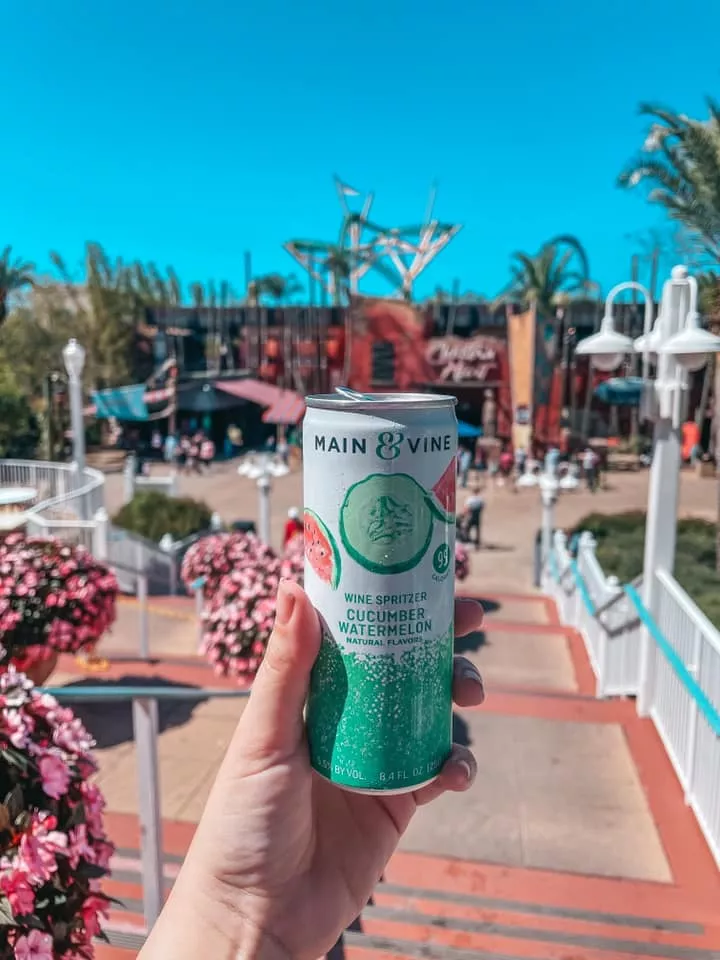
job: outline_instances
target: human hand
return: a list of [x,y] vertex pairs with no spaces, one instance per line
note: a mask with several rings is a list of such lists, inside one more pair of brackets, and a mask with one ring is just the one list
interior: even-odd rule
[[[382,797],[342,791],[311,771],[303,717],[311,669],[321,645],[318,616],[301,587],[284,580],[279,589],[275,626],[250,697],[219,772],[192,845],[169,902],[141,954],[141,960],[206,956],[218,960],[248,958],[315,960],[331,948],[343,930],[361,913],[415,810],[447,790],[464,791],[472,784],[477,766],[470,750],[456,744],[438,779],[412,793]],[[475,668],[466,658],[455,657],[453,698],[459,706],[475,706],[483,701],[482,679]],[[460,637],[480,628],[483,608],[474,601],[456,601],[455,630]]]

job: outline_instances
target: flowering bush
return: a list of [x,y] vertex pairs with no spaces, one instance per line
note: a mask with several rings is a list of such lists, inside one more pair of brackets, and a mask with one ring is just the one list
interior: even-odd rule
[[250,534],[235,533],[209,536],[193,545],[187,552],[182,567],[182,577],[187,586],[204,577],[203,593],[207,604],[203,617],[203,635],[201,651],[208,659],[218,674],[249,678],[256,672],[262,658],[274,622],[275,598],[281,577],[302,582],[304,557],[302,535],[292,539],[283,558],[279,559],[272,549]]
[[304,581],[304,538],[302,532],[297,532],[299,533],[291,538],[286,547],[281,563],[281,577],[284,579],[290,579],[302,585]]
[[94,743],[78,719],[52,697],[35,690],[29,680],[12,666],[0,679],[0,795],[4,800],[0,805],[0,960],[69,960],[93,957],[92,939],[100,933],[99,917],[107,912],[109,900],[99,889],[100,878],[108,873],[113,847],[105,835],[103,820],[104,799],[98,787],[88,779],[97,769],[89,752]]
[[[275,598],[282,573],[282,563],[272,550],[252,535],[244,535],[244,543],[234,543],[226,555],[232,555],[235,566],[220,579],[216,589],[208,595],[209,604],[204,614],[204,626],[201,652],[205,654],[218,674],[247,677],[255,673],[261,661],[274,621]],[[208,582],[216,583],[216,574],[213,570]]]
[[0,542],[0,668],[11,661],[21,669],[56,652],[74,653],[83,648],[94,646],[115,619],[118,585],[114,574],[82,547],[70,545],[54,539],[28,538],[20,534],[12,534]]
[[221,580],[234,570],[243,568],[253,561],[256,546],[259,542],[256,537],[244,533],[214,534],[203,538],[189,547],[185,555],[181,570],[181,576],[186,586],[190,588],[194,582],[200,579],[204,579],[203,592],[205,597],[211,599],[217,593]]
[[467,548],[460,543],[456,543],[455,548],[455,576],[457,580],[462,581],[469,575],[469,554]]

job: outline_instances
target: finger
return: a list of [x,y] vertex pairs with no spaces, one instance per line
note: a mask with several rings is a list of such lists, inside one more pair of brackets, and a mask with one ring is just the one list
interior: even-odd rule
[[455,635],[461,637],[471,633],[480,629],[482,625],[484,614],[482,606],[479,602],[470,598],[456,598],[455,603]]
[[453,674],[452,691],[453,701],[459,706],[463,707],[478,706],[485,700],[485,693],[481,674],[472,662],[463,656],[455,656],[453,664]]
[[303,711],[308,689],[310,673],[320,647],[321,632],[318,617],[306,594],[299,585],[288,580],[282,580],[278,591],[275,622],[265,655],[254,682],[250,698],[241,720],[238,733],[240,747],[246,756],[259,757],[274,763],[295,751],[303,735]]
[[437,779],[431,783],[417,791],[413,795],[418,806],[423,805],[432,801],[445,792],[462,792],[470,788],[475,778],[477,771],[477,765],[474,755],[468,748],[458,744],[453,744],[451,755],[445,763]]

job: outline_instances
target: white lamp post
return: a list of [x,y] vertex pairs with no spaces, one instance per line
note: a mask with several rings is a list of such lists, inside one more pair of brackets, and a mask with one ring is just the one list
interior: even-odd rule
[[[638,284],[626,283],[614,288],[609,295],[602,331],[578,344],[577,353],[591,356],[593,364],[601,369],[615,369],[622,360],[622,355],[632,349],[643,354],[643,370],[645,409],[655,420],[652,464],[650,474],[643,570],[643,601],[653,616],[657,617],[657,590],[655,572],[660,569],[672,573],[674,567],[681,454],[680,432],[684,394],[688,385],[688,372],[700,370],[710,354],[720,352],[720,338],[701,329],[697,309],[697,282],[683,266],[676,266],[663,288],[662,301],[657,320],[652,328],[652,303],[648,292]],[[620,290],[634,287],[642,291],[646,299],[644,335],[633,343],[616,333],[610,308],[614,297]],[[647,631],[642,631],[638,709],[641,714],[647,713],[653,684],[654,650]],[[651,361],[656,363],[655,379],[651,381],[649,375]],[[610,354],[617,347],[619,356]]]
[[289,468],[281,462],[277,461],[269,454],[261,454],[259,458],[251,457],[243,461],[237,469],[238,474],[256,480],[259,495],[258,512],[258,531],[260,539],[269,546],[271,541],[270,522],[271,512],[270,508],[271,478],[284,476],[289,473]]
[[72,337],[62,351],[63,358],[69,381],[69,396],[73,452],[73,461],[77,466],[79,483],[82,482],[82,474],[85,467],[85,441],[82,394],[82,376],[86,354],[85,350],[77,340]]
[[552,540],[554,528],[554,510],[558,497],[560,487],[557,472],[557,461],[548,454],[545,459],[544,469],[539,479],[539,485],[543,509],[542,514],[541,539],[541,569],[547,565],[552,547]]

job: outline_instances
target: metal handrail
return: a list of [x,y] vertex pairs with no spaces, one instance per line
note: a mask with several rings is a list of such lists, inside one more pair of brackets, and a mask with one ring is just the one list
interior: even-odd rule
[[143,910],[148,933],[159,916],[164,902],[163,852],[161,843],[162,829],[157,747],[159,733],[158,700],[188,700],[196,702],[212,698],[233,699],[247,698],[251,692],[248,688],[224,690],[187,687],[169,687],[153,686],[143,687],[112,684],[107,686],[67,687],[52,687],[38,688],[39,692],[49,694],[64,702],[109,702],[128,701],[132,703],[133,719],[133,733],[137,754],[139,798],[138,816],[142,840],[140,853],[142,868]]
[[58,699],[72,702],[93,701],[104,699],[118,701],[140,699],[167,700],[186,700],[199,701],[218,698],[233,699],[247,698],[250,694],[250,689],[221,689],[186,687],[140,686],[136,687],[119,685],[76,687],[70,686],[37,688],[42,693],[46,693]]

